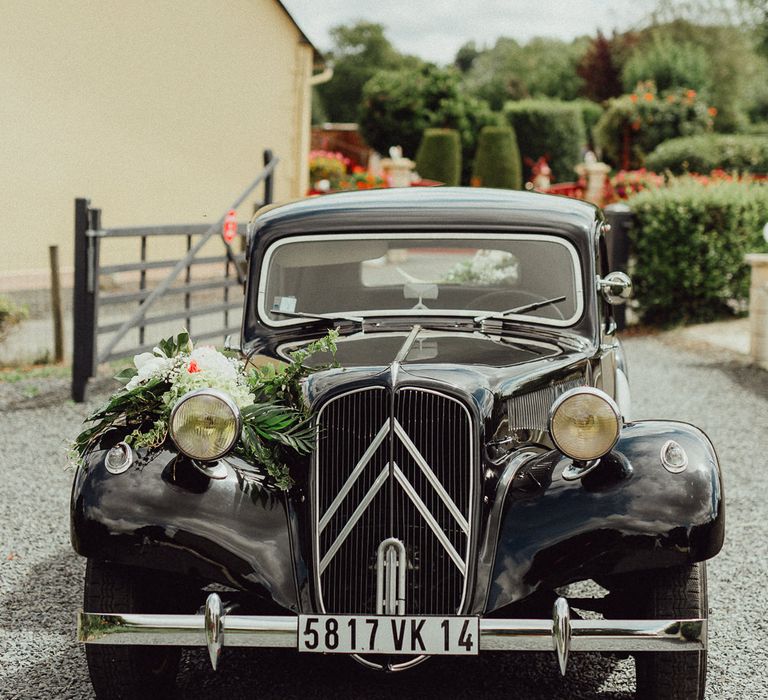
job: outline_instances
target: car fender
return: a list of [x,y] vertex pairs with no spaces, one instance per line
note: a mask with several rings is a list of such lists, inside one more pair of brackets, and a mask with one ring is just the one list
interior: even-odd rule
[[[522,599],[541,588],[550,589],[578,580],[599,578],[630,571],[688,564],[711,558],[721,549],[724,536],[724,509],[722,480],[718,460],[712,444],[703,432],[688,424],[663,421],[645,421],[626,425],[617,444],[592,472],[578,480],[564,480],[563,471],[572,461],[554,450],[532,458],[520,465],[510,464],[515,473],[502,476],[494,507],[498,525],[495,551],[486,545],[482,550],[494,554],[479,564],[477,607],[488,612]],[[685,469],[675,474],[662,464],[662,449],[673,440],[685,450],[688,462]]]
[[[91,452],[75,475],[71,500],[71,540],[75,551],[82,555],[132,566],[168,571],[176,574],[219,583],[260,594],[289,609],[298,610],[291,528],[291,511],[284,492],[271,490],[259,482],[248,479],[227,460],[220,461],[228,468],[223,479],[210,479],[195,468],[188,459],[169,449],[158,450],[149,458],[138,459],[125,473],[111,474],[104,465],[105,448]],[[109,435],[102,439],[102,448],[118,442]]]

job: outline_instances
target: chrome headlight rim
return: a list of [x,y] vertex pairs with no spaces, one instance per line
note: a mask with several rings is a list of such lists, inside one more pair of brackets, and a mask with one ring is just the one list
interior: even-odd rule
[[[576,387],[565,392],[554,401],[550,409],[548,419],[548,431],[554,445],[564,455],[578,462],[588,462],[599,459],[610,453],[620,438],[623,425],[622,414],[616,402],[605,392],[594,387]],[[589,395],[601,399],[611,409],[616,421],[616,429],[614,438],[609,447],[600,453],[589,457],[577,457],[565,450],[556,438],[553,426],[554,419],[558,410],[567,401],[577,395]]]
[[[239,440],[242,428],[242,418],[240,410],[234,401],[227,393],[217,389],[209,388],[203,388],[189,392],[181,397],[174,406],[169,417],[168,428],[169,434],[176,448],[184,455],[196,461],[208,462],[220,459],[231,451]],[[222,401],[232,413],[235,421],[235,428],[232,439],[227,444],[226,449],[221,450],[214,456],[202,458],[190,453],[181,446],[174,435],[174,420],[179,409],[189,400],[201,396],[207,396]]]

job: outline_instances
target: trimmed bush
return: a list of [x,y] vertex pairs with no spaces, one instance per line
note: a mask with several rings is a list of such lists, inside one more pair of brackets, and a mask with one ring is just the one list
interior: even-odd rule
[[675,174],[681,174],[685,172],[708,173],[715,169],[763,174],[768,173],[768,135],[719,135],[713,134],[673,139],[659,145],[646,159],[647,168],[659,172],[668,170]]
[[590,100],[582,99],[573,102],[581,109],[586,133],[587,141],[591,148],[594,148],[595,141],[594,130],[604,111],[603,107],[599,104]]
[[460,183],[461,173],[461,145],[458,131],[451,129],[426,129],[416,155],[416,168],[421,178],[435,180],[454,187]]
[[385,155],[391,145],[401,145],[405,157],[414,158],[425,129],[433,128],[450,128],[459,131],[462,149],[463,181],[468,185],[471,172],[471,159],[476,149],[477,136],[484,125],[500,125],[500,116],[492,112],[487,103],[467,95],[461,88],[459,73],[429,64],[418,67],[404,68],[398,71],[379,71],[365,84],[358,120],[363,135],[370,146]]
[[480,133],[477,152],[475,156],[472,179],[472,185],[485,187],[514,189],[521,189],[522,185],[521,159],[514,131],[508,127],[499,127],[485,126]]
[[747,252],[768,252],[768,247],[760,234],[768,217],[768,184],[727,181],[706,185],[691,178],[680,178],[666,188],[647,190],[631,198],[629,204],[637,218],[631,232],[635,265],[632,276],[642,321],[656,325],[667,325],[682,322],[703,322],[734,314],[734,308],[748,300],[750,268],[743,261]]
[[508,102],[504,108],[504,116],[515,132],[524,165],[525,178],[530,179],[530,161],[536,162],[540,157],[545,156],[552,170],[555,181],[571,181],[575,179],[574,167],[580,162],[582,150],[587,141],[582,109],[578,104],[571,102],[562,102],[551,100],[523,100],[515,102]]

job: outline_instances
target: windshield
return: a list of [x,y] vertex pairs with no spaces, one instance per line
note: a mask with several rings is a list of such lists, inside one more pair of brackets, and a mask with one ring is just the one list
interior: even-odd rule
[[570,326],[578,320],[583,310],[583,293],[576,251],[566,240],[557,237],[538,234],[461,234],[314,235],[283,239],[275,243],[265,254],[260,278],[258,312],[268,326],[281,326],[306,322],[292,314],[376,316],[483,316],[505,313],[509,317],[555,326]]

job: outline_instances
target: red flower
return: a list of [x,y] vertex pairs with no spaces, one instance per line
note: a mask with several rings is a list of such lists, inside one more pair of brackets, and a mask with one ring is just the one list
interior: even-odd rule
[[708,108],[707,113],[708,111],[709,116],[714,117],[717,115],[718,111],[716,107],[713,106]]
[[191,360],[188,366],[188,372],[191,373],[196,373],[201,371],[196,361],[195,360]]
[[638,96],[635,94],[631,94],[630,96],[630,100],[634,103],[636,103],[638,100]]

